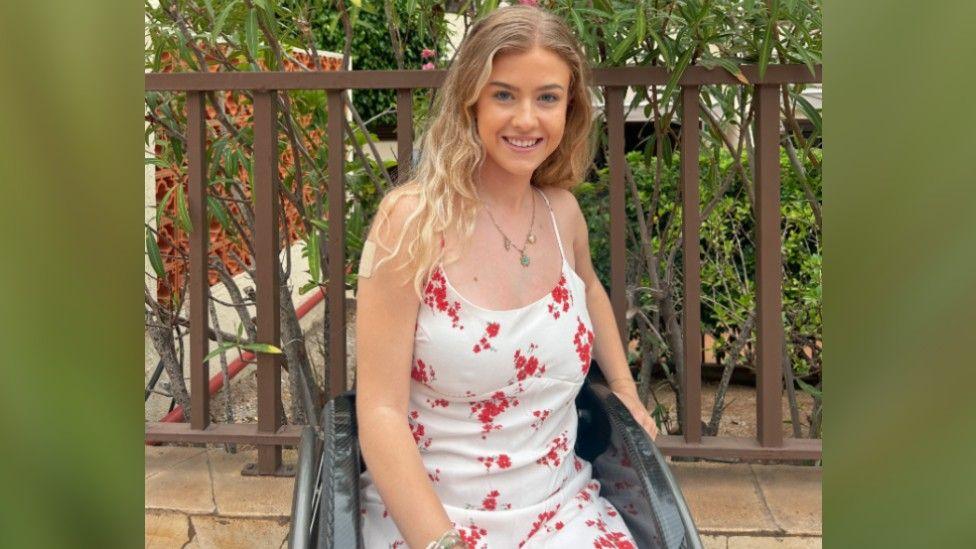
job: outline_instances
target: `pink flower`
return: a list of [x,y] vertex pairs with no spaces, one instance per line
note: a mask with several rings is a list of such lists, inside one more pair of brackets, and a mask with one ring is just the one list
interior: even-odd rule
[[525,5],[536,7],[538,6],[538,0],[519,0],[518,4]]
[[429,62],[422,65],[422,70],[433,70],[435,69],[435,65],[433,63]]
[[426,59],[431,58],[435,56],[435,52],[433,50],[426,48],[425,47],[422,51],[421,55],[422,59]]

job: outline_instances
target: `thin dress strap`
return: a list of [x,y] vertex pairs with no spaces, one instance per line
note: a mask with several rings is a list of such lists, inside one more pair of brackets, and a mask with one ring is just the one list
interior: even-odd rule
[[540,189],[536,188],[536,189],[544,200],[549,211],[556,237],[557,242],[561,256],[562,260],[564,261],[566,260],[564,250],[561,241],[560,235],[554,214],[549,201],[546,196]]

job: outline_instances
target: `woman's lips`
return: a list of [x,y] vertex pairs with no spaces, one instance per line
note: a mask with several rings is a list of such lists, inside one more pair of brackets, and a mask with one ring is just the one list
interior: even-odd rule
[[[508,137],[502,137],[502,139],[510,149],[514,151],[523,153],[528,152],[532,152],[540,147],[544,140],[543,138],[536,138],[534,144],[528,147],[519,146],[510,141]],[[524,142],[529,140],[519,139],[515,140],[519,142]]]

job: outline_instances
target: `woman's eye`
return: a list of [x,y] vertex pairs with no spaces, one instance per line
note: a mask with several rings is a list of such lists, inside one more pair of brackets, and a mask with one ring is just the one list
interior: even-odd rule
[[539,98],[546,102],[557,102],[560,98],[556,95],[552,94],[544,94]]
[[502,100],[504,100],[512,96],[511,95],[510,93],[506,91],[499,91],[494,94],[495,99],[496,98]]

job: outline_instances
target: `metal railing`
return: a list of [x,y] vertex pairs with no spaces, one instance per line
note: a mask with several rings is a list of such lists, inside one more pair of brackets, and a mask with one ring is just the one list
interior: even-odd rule
[[[441,87],[446,75],[444,71],[400,71],[186,73],[146,74],[145,90],[186,92],[189,210],[194,231],[190,234],[189,275],[191,383],[191,423],[149,423],[146,428],[146,441],[166,441],[257,444],[259,474],[274,474],[281,469],[281,445],[297,445],[303,426],[283,425],[280,354],[257,353],[258,424],[212,424],[209,420],[208,365],[203,359],[208,350],[206,176],[204,92],[250,89],[254,99],[254,170],[257,333],[258,343],[279,345],[279,272],[275,264],[279,256],[276,120],[277,93],[288,90],[326,90],[328,113],[343,112],[345,90],[396,89],[399,173],[409,172],[413,146],[412,89]],[[680,141],[680,181],[683,213],[682,217],[684,374],[679,380],[685,399],[682,435],[660,435],[656,443],[665,455],[757,459],[821,459],[821,439],[784,439],[782,431],[783,345],[780,214],[779,131],[779,93],[781,85],[822,82],[822,66],[817,66],[814,75],[804,65],[771,65],[760,79],[757,65],[745,65],[740,70],[756,92],[755,163],[757,262],[757,437],[703,436],[701,426],[701,377],[702,355],[700,257],[699,164],[699,133],[697,124],[683,124]],[[624,97],[628,86],[666,86],[670,73],[658,66],[593,69],[593,86],[603,88],[609,147],[610,199],[610,299],[622,341],[626,342]],[[328,279],[340,282],[339,291],[327,291],[329,318],[329,362],[324,366],[334,394],[346,388],[346,305],[342,282],[345,278],[345,205],[343,116],[328,116],[329,182],[328,195],[329,208]],[[680,77],[682,120],[699,120],[699,89],[704,85],[746,85],[725,71],[690,66]]]

